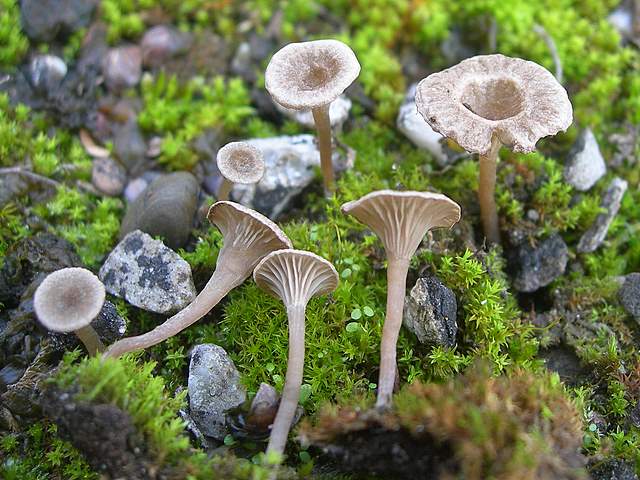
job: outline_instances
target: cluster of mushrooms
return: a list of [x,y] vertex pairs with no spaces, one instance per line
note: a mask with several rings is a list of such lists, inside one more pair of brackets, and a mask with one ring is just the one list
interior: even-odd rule
[[[90,271],[80,268],[68,268],[51,273],[39,286],[34,299],[35,311],[42,324],[51,330],[76,333],[90,353],[113,358],[158,344],[185,329],[204,316],[234,288],[240,285],[252,274],[257,285],[269,294],[281,299],[287,311],[289,335],[288,364],[281,401],[272,426],[267,452],[283,453],[297,406],[303,377],[305,313],[310,298],[331,293],[338,285],[338,273],[330,262],[311,252],[293,249],[292,243],[278,226],[260,213],[226,199],[234,183],[253,183],[262,177],[265,167],[261,152],[246,142],[233,142],[220,149],[217,158],[219,169],[226,179],[220,190],[219,200],[209,208],[208,220],[222,232],[224,242],[211,278],[192,303],[149,332],[120,340],[105,349],[90,323],[99,313],[105,298],[105,287]],[[488,242],[499,242],[499,228],[494,196],[498,149],[503,145],[519,152],[532,152],[539,138],[565,130],[572,123],[572,109],[565,90],[546,69],[534,63],[497,54],[470,58],[449,69],[430,75],[419,84],[416,95],[417,110],[433,128],[480,157],[479,200],[483,227]],[[460,220],[460,206],[444,195],[430,192],[381,190],[344,204],[342,211],[358,220],[379,237],[386,251],[388,284],[386,314],[381,341],[381,354],[376,408],[390,408],[396,375],[396,346],[401,325],[408,269],[412,258],[428,231],[437,228],[450,228]],[[288,44],[274,55],[266,69],[266,87],[276,102],[288,108],[311,111],[316,124],[324,185],[327,192],[334,191],[329,105],[358,77],[360,67],[353,51],[343,43],[333,39]]]

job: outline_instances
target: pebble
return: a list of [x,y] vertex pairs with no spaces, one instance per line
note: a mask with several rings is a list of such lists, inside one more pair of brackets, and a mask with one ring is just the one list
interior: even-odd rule
[[146,160],[147,145],[135,119],[132,119],[117,130],[114,140],[114,154],[122,163],[130,174],[135,175],[142,173]]
[[417,336],[420,343],[432,346],[454,347],[456,342],[457,325],[456,321],[457,313],[457,304],[455,294],[435,276],[428,276],[423,278],[419,278],[405,300],[403,322],[404,326]]
[[154,170],[150,170],[143,173],[140,177],[130,180],[127,184],[124,191],[124,196],[127,202],[131,203],[137,199],[153,181],[159,177],[162,173]]
[[[341,95],[330,104],[329,110],[331,127],[335,130],[340,131],[344,123],[348,118],[352,104],[351,100],[344,95]],[[286,108],[275,102],[274,102],[277,109],[284,115],[294,121],[307,128],[311,129],[315,129],[315,122],[311,110],[306,110],[302,111]]]
[[187,306],[197,296],[189,264],[160,241],[154,239],[146,233],[137,230],[127,234],[109,255],[99,271],[99,277],[105,285],[106,290],[113,295],[123,298],[131,304],[145,310],[161,314],[171,314]]
[[592,480],[638,480],[638,476],[635,473],[633,464],[619,459],[613,458],[599,463],[590,471]]
[[[71,34],[80,28],[88,26],[91,21],[98,0],[24,0],[20,1],[22,27],[27,36],[33,40],[41,42],[49,42],[59,36]],[[18,18],[13,21],[19,22]]]
[[67,74],[68,70],[66,63],[59,57],[52,55],[37,55],[32,60],[30,64],[31,83],[34,89],[41,93],[45,94],[58,88]]
[[513,282],[515,289],[521,292],[533,292],[549,284],[564,273],[567,264],[569,252],[565,243],[559,234],[554,234],[548,238],[538,243],[535,249],[527,242],[518,247],[512,259],[512,263],[515,271]]
[[636,272],[628,274],[624,277],[624,281],[618,292],[618,297],[622,305],[629,315],[633,316],[636,320],[640,322],[640,273]]
[[98,190],[106,195],[113,196],[118,196],[123,192],[127,179],[126,169],[113,159],[109,158],[97,158],[93,160],[92,169],[92,183]]
[[610,184],[603,197],[600,206],[607,211],[599,214],[596,218],[593,224],[581,237],[576,250],[580,253],[589,253],[594,251],[603,243],[611,223],[619,211],[622,199],[628,187],[628,182],[620,178],[614,178]]
[[246,392],[241,383],[240,375],[233,362],[224,349],[214,344],[200,344],[193,347],[189,369],[188,385],[190,416],[202,432],[207,436],[223,440],[227,433],[225,412],[241,405],[246,400]]
[[142,52],[140,47],[133,45],[126,45],[109,50],[103,61],[102,69],[106,84],[109,90],[113,92],[119,92],[125,89],[133,87],[139,83],[142,73]]
[[606,172],[606,166],[597,141],[591,129],[587,128],[581,131],[577,139],[569,152],[567,161],[564,171],[564,180],[579,191],[588,191]]
[[191,36],[178,30],[171,26],[167,25],[159,25],[152,28],[145,33],[141,41],[142,62],[144,66],[152,68],[160,66],[169,59],[185,52],[189,49],[192,41]]

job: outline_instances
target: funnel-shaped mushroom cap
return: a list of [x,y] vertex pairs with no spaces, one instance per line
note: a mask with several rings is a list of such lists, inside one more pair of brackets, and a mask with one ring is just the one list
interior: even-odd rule
[[234,183],[247,184],[257,183],[264,176],[265,166],[264,159],[261,152],[256,148],[245,142],[231,142],[222,147],[217,154],[217,165],[220,172],[226,179]]
[[491,139],[495,134],[502,144],[518,152],[532,152],[539,139],[566,130],[572,123],[572,107],[566,91],[549,71],[533,62],[497,54],[469,58],[450,68],[430,75],[418,84],[415,98],[418,111],[434,130],[454,140],[468,152],[486,155],[491,148]]
[[357,200],[346,203],[342,206],[342,211],[355,217],[378,235],[383,243],[389,257],[409,259],[414,254],[423,238],[428,231],[435,228],[450,228],[460,220],[460,206],[442,194],[425,192],[381,190],[369,193]]
[[265,86],[275,101],[287,108],[298,110],[308,110],[329,104],[345,91],[358,76],[360,71],[360,65],[353,51],[345,43],[335,40],[317,40],[306,42],[288,44],[273,55],[265,71]]
[[95,317],[101,312],[105,299],[105,288],[101,281],[91,272],[83,268],[72,267],[58,270],[48,275],[36,290],[34,297],[34,308],[39,321],[49,330],[59,332],[70,332],[88,326]]
[[339,282],[337,271],[331,263],[318,255],[305,251],[288,249],[284,250],[274,251],[262,259],[255,269],[253,276],[256,283],[259,287],[272,295],[281,299],[286,306],[305,304],[313,297],[323,295],[335,290]]

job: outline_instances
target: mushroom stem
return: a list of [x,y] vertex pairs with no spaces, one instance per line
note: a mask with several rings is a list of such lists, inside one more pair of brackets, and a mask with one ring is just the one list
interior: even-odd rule
[[90,356],[93,356],[100,352],[104,351],[105,348],[97,333],[93,327],[89,325],[86,326],[73,331],[84,345]]
[[152,330],[144,334],[123,339],[112,344],[104,354],[105,358],[111,357],[116,358],[126,353],[150,347],[159,343],[177,334],[197,321],[205,315],[216,305],[234,288],[243,283],[250,272],[238,272],[224,267],[225,261],[219,261],[218,266],[203,289],[189,305]]
[[233,185],[234,184],[227,179],[223,177],[223,181],[218,190],[217,199],[219,201],[224,201],[228,200],[230,192],[231,192]]
[[482,223],[485,236],[489,244],[500,244],[500,238],[499,223],[495,198],[496,172],[498,153],[502,143],[494,136],[491,142],[491,147],[489,151],[486,155],[480,155],[479,188],[478,192]]
[[334,189],[334,177],[332,159],[332,136],[329,110],[330,104],[326,104],[312,109],[313,116],[317,131],[318,141],[325,194],[330,195]]
[[388,290],[387,295],[386,317],[383,327],[381,343],[381,355],[376,408],[390,408],[396,375],[396,346],[402,322],[406,285],[406,280],[411,259],[405,258],[389,258],[388,262],[387,275]]
[[266,453],[275,452],[283,454],[297,407],[303,378],[303,370],[305,347],[304,339],[305,331],[305,311],[306,305],[295,304],[287,307],[289,331],[289,343],[288,362],[283,391],[279,407],[273,425]]

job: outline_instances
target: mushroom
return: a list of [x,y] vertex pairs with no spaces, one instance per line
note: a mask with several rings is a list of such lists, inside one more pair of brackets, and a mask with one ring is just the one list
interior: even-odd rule
[[34,297],[34,309],[41,324],[51,331],[67,333],[73,331],[82,342],[91,356],[105,349],[95,329],[90,325],[100,312],[105,300],[105,287],[95,274],[84,268],[71,267],[58,270],[48,275],[36,289]]
[[343,213],[354,216],[358,221],[368,226],[381,240],[385,248],[388,260],[387,275],[388,288],[386,314],[381,341],[381,356],[376,407],[383,408],[390,407],[396,372],[396,345],[402,320],[407,275],[411,258],[419,246],[426,233],[435,228],[450,228],[460,220],[460,206],[442,194],[423,192],[382,190],[369,193],[359,199],[342,205]]
[[216,160],[219,171],[223,177],[223,181],[218,192],[218,200],[227,200],[234,183],[247,184],[257,183],[264,176],[265,166],[263,155],[258,149],[246,142],[231,142],[222,147],[218,152]]
[[288,44],[273,55],[265,71],[265,87],[276,102],[287,108],[297,110],[311,110],[316,125],[325,192],[330,192],[334,189],[333,178],[331,131],[329,109],[330,105],[359,75],[360,65],[353,51],[345,44],[337,40],[317,40],[305,42]]
[[233,202],[221,201],[211,206],[208,213],[208,220],[218,228],[224,237],[224,244],[218,255],[215,271],[203,289],[189,305],[149,332],[138,336],[126,338],[112,344],[105,353],[104,357],[118,357],[129,352],[150,347],[171,337],[188,327],[204,316],[234,288],[243,283],[250,275],[256,265],[264,256],[273,251],[292,247],[291,242],[276,224],[257,212]]
[[535,63],[498,54],[472,57],[455,66],[429,76],[418,83],[415,99],[418,111],[429,125],[441,134],[454,140],[468,152],[479,154],[480,165],[478,194],[484,233],[489,243],[500,243],[500,232],[494,195],[496,179],[496,164],[500,147],[504,145],[516,152],[533,152],[538,139],[566,130],[572,123],[572,107],[566,91],[549,71]]
[[323,295],[335,290],[338,284],[338,275],[333,265],[323,258],[310,252],[287,249],[273,252],[266,256],[256,267],[253,276],[257,285],[268,293],[282,300],[287,310],[289,330],[289,348],[287,369],[281,401],[274,421],[266,453],[274,452],[283,454],[290,428],[296,412],[303,376],[303,368],[305,347],[304,338],[306,305],[312,297]]

